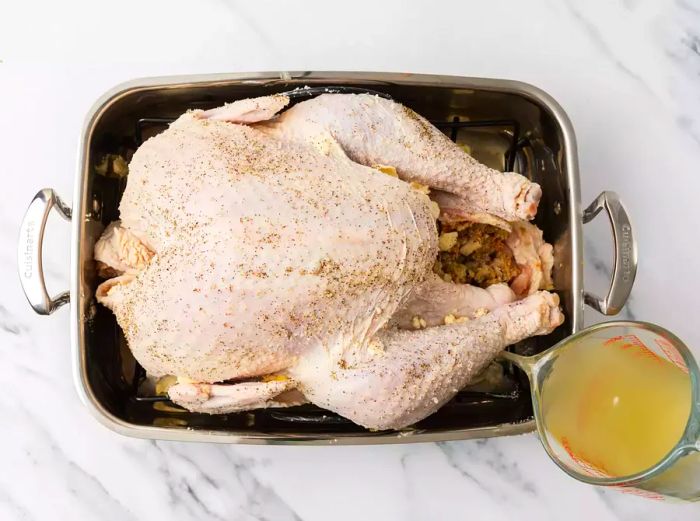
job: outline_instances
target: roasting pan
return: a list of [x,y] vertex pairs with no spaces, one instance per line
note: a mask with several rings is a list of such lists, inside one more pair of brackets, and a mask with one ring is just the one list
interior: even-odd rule
[[[389,96],[425,116],[458,143],[466,145],[474,157],[498,170],[515,170],[541,184],[544,194],[536,221],[555,250],[554,280],[567,318],[565,324],[549,336],[530,339],[510,348],[525,355],[539,352],[582,327],[584,302],[606,314],[616,314],[629,296],[636,268],[636,251],[628,217],[614,192],[603,192],[585,211],[581,210],[576,146],[573,129],[563,109],[544,91],[525,83],[492,79],[391,73],[335,72],[288,72],[232,74],[157,78],[126,82],[106,94],[90,110],[82,130],[72,210],[50,189],[41,190],[30,205],[21,228],[18,258],[20,279],[30,304],[39,314],[49,314],[69,301],[74,379],[79,396],[95,417],[108,427],[124,435],[154,439],[244,443],[363,444],[451,440],[508,435],[533,431],[534,425],[527,378],[505,362],[495,362],[488,372],[495,377],[461,392],[441,410],[412,427],[399,431],[372,432],[312,405],[215,416],[187,412],[150,391],[143,370],[133,359],[112,313],[95,302],[94,293],[98,280],[92,255],[93,247],[105,225],[118,217],[118,205],[126,180],[104,174],[96,165],[105,154],[131,155],[141,141],[167,127],[167,123],[190,107],[208,108],[238,99],[309,87],[369,89]],[[582,290],[582,224],[595,217],[603,209],[611,221],[615,250],[613,276],[607,297],[601,299]],[[72,222],[71,289],[52,298],[46,291],[42,269],[41,248],[47,218],[52,209]]]

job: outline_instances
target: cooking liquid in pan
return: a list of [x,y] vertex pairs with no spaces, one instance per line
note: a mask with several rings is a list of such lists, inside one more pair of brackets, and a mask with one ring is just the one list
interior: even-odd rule
[[591,337],[581,340],[585,345],[577,345],[575,349],[564,348],[553,363],[554,369],[542,381],[542,416],[545,428],[549,435],[557,440],[572,459],[601,477],[614,477],[631,475],[652,467],[671,451],[683,435],[691,409],[691,386],[689,374],[681,357],[670,354],[667,359],[648,348],[634,334],[610,339]]

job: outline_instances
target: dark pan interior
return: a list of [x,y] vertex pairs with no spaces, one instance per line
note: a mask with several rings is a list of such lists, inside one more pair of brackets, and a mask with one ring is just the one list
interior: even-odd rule
[[[83,258],[89,259],[92,246],[103,226],[118,218],[118,203],[127,181],[97,174],[94,165],[106,154],[121,154],[129,158],[140,141],[163,130],[169,121],[189,108],[209,108],[237,99],[286,91],[307,85],[346,85],[385,93],[431,120],[458,143],[470,145],[472,156],[494,168],[515,170],[542,184],[544,195],[536,222],[544,231],[545,238],[555,245],[555,281],[565,311],[570,317],[574,307],[569,197],[563,136],[557,122],[546,108],[520,94],[481,89],[418,85],[390,82],[308,78],[249,83],[233,82],[199,83],[135,90],[117,99],[98,117],[89,144],[90,173],[86,177],[88,200]],[[377,436],[332,413],[310,405],[286,409],[274,409],[215,416],[190,413],[145,390],[143,371],[133,359],[112,313],[94,302],[94,289],[99,282],[93,262],[87,261],[82,264],[82,280],[91,291],[86,302],[85,340],[85,361],[89,386],[97,398],[111,414],[133,425],[199,429],[233,432],[243,435],[303,436],[329,438],[351,435]],[[490,427],[527,421],[533,417],[527,380],[521,372],[506,363],[491,369],[504,375],[498,384],[463,391],[439,411],[415,426],[417,430],[431,432]],[[551,335],[528,340],[510,348],[520,353],[531,354],[539,352],[572,332],[571,321]]]

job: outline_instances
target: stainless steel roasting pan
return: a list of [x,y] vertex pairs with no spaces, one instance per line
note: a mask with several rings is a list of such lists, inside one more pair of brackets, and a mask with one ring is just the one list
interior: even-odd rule
[[[69,301],[74,377],[79,396],[98,420],[119,433],[142,438],[244,443],[358,444],[452,440],[506,435],[533,431],[534,425],[527,381],[513,366],[494,365],[498,383],[465,390],[437,413],[404,431],[370,432],[334,414],[311,405],[214,416],[191,413],[174,406],[164,398],[149,393],[142,370],[131,356],[112,313],[95,303],[94,292],[98,281],[92,255],[93,245],[106,224],[118,217],[118,205],[126,180],[104,175],[96,165],[105,154],[120,154],[128,158],[142,140],[164,129],[168,122],[190,107],[208,108],[235,100],[305,87],[335,87],[377,91],[387,95],[426,116],[454,140],[469,147],[473,156],[494,168],[518,171],[542,185],[544,194],[536,221],[555,250],[554,280],[568,320],[551,336],[532,339],[510,348],[522,353],[539,352],[582,327],[584,302],[608,315],[618,313],[630,293],[636,269],[636,251],[629,220],[615,193],[605,191],[583,212],[580,205],[579,179],[574,131],[564,111],[548,94],[528,84],[503,80],[425,75],[351,72],[288,72],[282,73],[252,73],[146,79],[124,83],[102,97],[88,114],[82,133],[72,210],[50,189],[41,190],[30,205],[21,228],[18,258],[20,278],[30,304],[38,313],[48,314]],[[583,291],[582,279],[582,224],[593,218],[604,209],[611,222],[615,251],[613,277],[607,297],[599,298]],[[72,223],[71,290],[54,297],[47,295],[42,271],[41,250],[45,223],[52,208]]]

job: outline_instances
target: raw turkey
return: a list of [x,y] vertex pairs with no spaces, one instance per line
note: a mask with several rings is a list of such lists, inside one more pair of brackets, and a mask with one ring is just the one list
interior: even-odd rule
[[[552,255],[541,242],[513,240],[537,250],[527,280],[520,280],[515,292],[504,283],[484,289],[445,282],[431,272],[438,253],[438,204],[427,196],[428,187],[448,203],[450,216],[504,225],[533,218],[541,194],[540,187],[517,173],[500,173],[477,162],[415,112],[395,102],[371,95],[325,94],[282,111],[290,100],[282,95],[238,101],[213,110],[186,112],[161,134],[146,141],[134,154],[120,208],[120,221],[111,225],[96,246],[95,257],[105,274],[117,275],[98,286],[97,300],[113,310],[137,361],[153,376],[176,375],[179,382],[168,389],[171,400],[194,412],[220,413],[312,402],[372,429],[402,428],[427,417],[476,377],[503,348],[530,336],[548,334],[563,321],[556,295],[543,290],[532,270],[548,266],[538,255]],[[390,165],[399,177],[381,173]],[[445,325],[444,316],[460,316]],[[517,228],[523,237],[529,225]],[[523,263],[533,257],[522,252]]]

